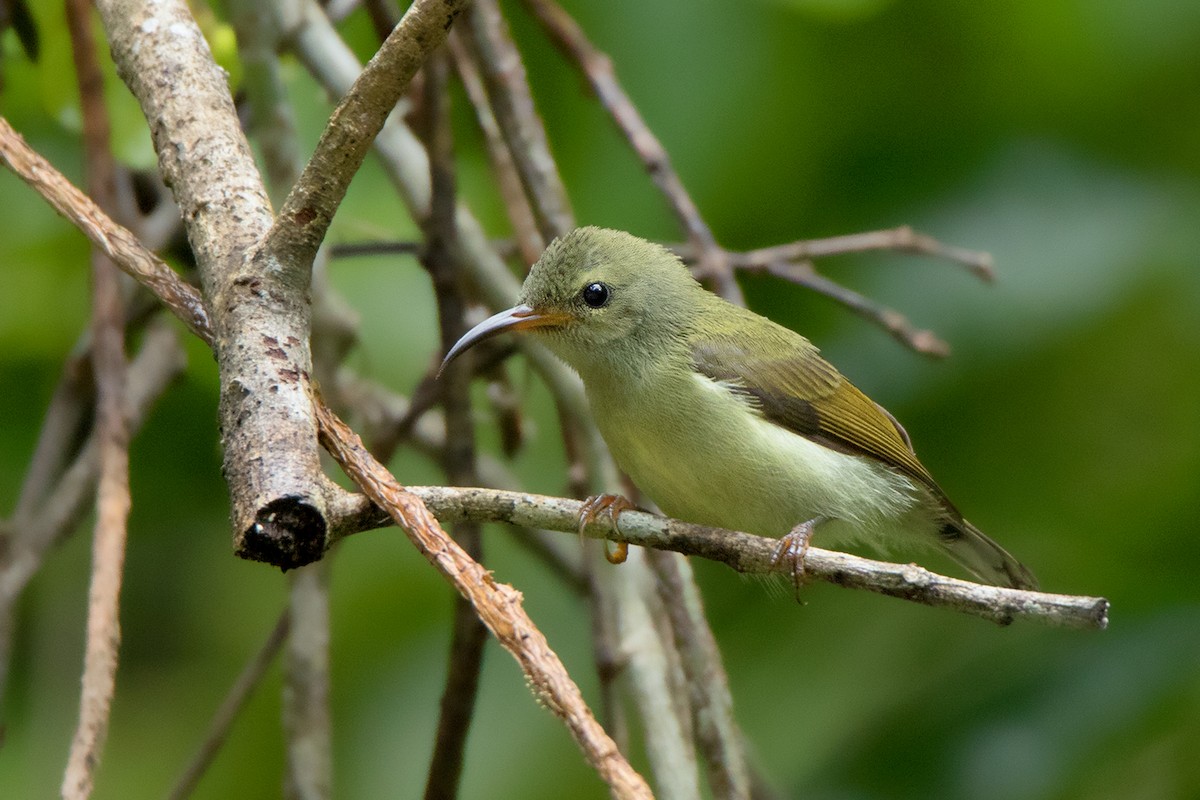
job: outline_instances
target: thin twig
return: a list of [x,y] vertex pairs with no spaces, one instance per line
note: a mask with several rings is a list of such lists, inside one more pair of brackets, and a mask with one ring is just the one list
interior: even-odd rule
[[596,721],[561,661],[523,610],[520,593],[496,580],[450,539],[419,498],[402,488],[395,480],[366,450],[359,439],[322,404],[316,403],[322,424],[322,439],[333,456],[371,501],[386,511],[419,550],[474,606],[478,615],[504,648],[516,658],[537,698],[563,720],[589,762],[618,798],[650,798],[650,789],[617,749],[615,744]]
[[590,42],[580,26],[558,5],[550,0],[526,0],[526,4],[540,21],[561,51],[583,72],[597,96],[644,165],[652,180],[666,198],[692,245],[699,254],[699,276],[713,278],[720,294],[732,302],[745,304],[728,263],[727,253],[719,245],[673,167],[668,153],[650,129],[616,78],[611,59]]
[[234,723],[282,648],[288,636],[290,625],[289,613],[285,610],[281,615],[262,646],[242,670],[215,713],[198,750],[167,796],[169,800],[183,800],[190,796],[228,738]]
[[950,346],[931,331],[914,327],[904,315],[861,294],[842,286],[819,273],[808,262],[796,263],[775,262],[766,267],[769,273],[801,285],[834,300],[865,319],[880,326],[898,341],[921,354],[936,357],[944,357],[950,354]]
[[741,733],[734,718],[730,687],[715,639],[708,625],[701,598],[693,579],[688,561],[677,554],[647,549],[647,559],[657,578],[657,586],[682,660],[695,734],[708,769],[710,787],[715,799],[750,800],[751,790]]
[[475,112],[476,120],[484,136],[484,142],[501,197],[512,227],[515,240],[524,263],[531,264],[539,257],[545,245],[528,198],[523,189],[520,176],[511,152],[505,143],[502,132],[489,103],[486,88],[480,75],[478,66],[469,48],[463,44],[461,31],[453,31],[448,40],[455,67],[470,102]]
[[[12,535],[21,536],[27,522],[33,518],[34,513],[86,438],[91,420],[90,412],[94,404],[94,386],[91,369],[90,335],[85,332],[73,351],[64,362],[61,375],[47,408],[39,430],[38,439],[10,517],[14,524]],[[0,542],[4,542],[5,532],[0,531]],[[12,543],[5,542],[4,549],[12,548]]]
[[[849,588],[861,589],[976,616],[1004,625],[1023,618],[1056,627],[1099,629],[1106,628],[1109,605],[1105,598],[1040,592],[985,585],[939,575],[916,565],[883,562],[809,546],[805,558],[805,576]],[[779,540],[688,523],[633,510],[621,513],[619,531],[614,532],[606,519],[599,519],[584,529],[584,535],[708,558],[747,575],[790,572],[791,566],[775,559]],[[450,523],[462,519],[497,522],[577,534],[581,501],[526,493],[478,488],[412,486],[406,490],[421,498],[438,518]],[[343,513],[353,516],[360,527],[379,527],[368,523],[381,517],[380,509],[372,509],[361,496],[343,507]]]
[[[437,306],[442,349],[448,349],[467,330],[465,294],[457,257],[456,204],[456,180],[450,123],[448,54],[442,49],[429,60],[424,71],[423,100],[431,177],[430,213],[423,223],[427,246],[422,262],[431,278]],[[427,800],[451,800],[457,797],[467,738],[473,717],[487,631],[466,598],[456,593],[446,679],[440,703],[440,712],[424,795]],[[448,483],[460,485],[476,482],[476,447],[469,392],[471,364],[454,364],[444,372],[439,390],[447,431],[442,463]],[[453,537],[473,560],[481,561],[483,548],[479,523],[461,522],[453,527]]]
[[208,314],[198,290],[187,283],[161,259],[146,249],[133,233],[112,221],[93,201],[75,187],[45,159],[30,148],[5,119],[0,116],[0,160],[47,201],[60,214],[66,218],[124,271],[152,292],[196,335],[211,346],[214,339]]
[[468,43],[483,76],[490,106],[534,211],[543,240],[547,241],[566,234],[575,226],[567,193],[550,150],[544,127],[535,107],[520,54],[510,35],[507,22],[495,0],[476,0],[464,18]]
[[[127,368],[124,350],[124,308],[117,269],[104,253],[92,250],[92,368],[96,389],[96,438],[100,454],[93,546],[93,559],[87,616],[87,634],[78,723],[69,753],[61,790],[62,797],[72,800],[90,797],[106,740],[119,656],[120,631],[119,602],[123,576],[130,500],[129,485],[129,428],[123,411]],[[91,30],[90,2],[73,0],[66,7],[74,60],[80,86],[89,191],[103,209],[115,207],[115,171],[110,146],[108,115],[103,94],[103,79]]]
[[346,258],[383,255],[390,256],[398,255],[417,256],[421,255],[425,246],[422,242],[394,241],[390,242],[362,242],[334,244],[329,248],[331,257],[336,258]]
[[938,257],[961,265],[981,280],[990,282],[995,278],[992,258],[990,254],[945,244],[926,234],[913,230],[910,226],[817,239],[803,240],[777,246],[730,254],[731,262],[736,269],[763,269],[774,263],[785,261],[800,261],[829,256],[878,250],[887,250]]
[[310,264],[352,179],[371,147],[374,135],[380,130],[410,81],[430,53],[443,42],[454,19],[467,4],[464,0],[417,0],[409,8],[402,19],[361,73],[332,115],[313,154],[281,208],[277,220],[267,237],[265,248],[288,263]]

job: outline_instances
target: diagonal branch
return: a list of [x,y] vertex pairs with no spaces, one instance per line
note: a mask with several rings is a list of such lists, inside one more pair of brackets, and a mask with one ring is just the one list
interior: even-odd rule
[[551,0],[525,0],[527,4],[565,55],[580,68],[600,101],[629,142],[655,184],[666,198],[698,256],[698,276],[713,278],[720,294],[732,302],[743,304],[741,292],[733,278],[726,251],[719,245],[672,164],[668,153],[646,123],[618,81],[610,58],[591,43],[582,29],[567,12]]
[[477,0],[465,17],[466,25],[463,39],[467,42],[484,79],[490,106],[534,211],[544,241],[567,234],[574,226],[574,218],[566,191],[558,172],[542,122],[535,107],[520,54],[509,32],[508,25],[495,0]]
[[563,720],[587,759],[618,798],[649,798],[651,792],[643,779],[632,768],[589,710],[578,688],[542,634],[524,612],[519,591],[497,581],[448,537],[420,499],[400,486],[381,464],[372,458],[355,435],[322,404],[317,403],[322,426],[322,440],[334,458],[375,504],[384,509],[424,556],[473,604],[478,615],[504,648],[517,659],[533,692],[546,707]]
[[281,208],[279,216],[267,237],[264,247],[286,262],[295,265],[310,264],[354,175],[360,167],[376,136],[412,78],[431,52],[443,42],[454,19],[469,4],[464,0],[417,0],[365,67],[334,112],[313,154]]

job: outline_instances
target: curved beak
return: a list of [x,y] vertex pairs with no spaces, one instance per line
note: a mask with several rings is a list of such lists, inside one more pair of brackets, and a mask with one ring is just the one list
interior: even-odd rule
[[439,374],[453,360],[463,352],[481,341],[502,333],[544,327],[555,327],[563,325],[568,319],[568,315],[552,312],[541,312],[527,305],[521,304],[496,314],[481,322],[466,333],[450,348],[439,369]]

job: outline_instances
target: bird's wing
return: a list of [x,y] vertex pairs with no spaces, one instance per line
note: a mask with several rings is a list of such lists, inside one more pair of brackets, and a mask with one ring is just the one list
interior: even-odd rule
[[905,431],[894,418],[855,387],[819,355],[818,349],[799,335],[757,316],[752,325],[695,338],[691,347],[693,363],[697,372],[749,396],[765,419],[820,444],[842,452],[871,457],[927,485],[939,498],[945,495],[914,454]]

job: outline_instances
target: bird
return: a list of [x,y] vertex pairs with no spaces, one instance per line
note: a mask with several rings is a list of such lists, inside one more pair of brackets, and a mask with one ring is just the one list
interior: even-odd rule
[[[827,547],[868,546],[886,554],[907,548],[941,550],[979,581],[1020,589],[1037,588],[1032,572],[965,518],[916,456],[909,435],[893,415],[854,386],[803,335],[710,292],[697,282],[678,256],[662,246],[622,231],[584,226],[554,240],[528,272],[516,305],[487,319],[464,334],[445,355],[443,367],[478,342],[507,331],[534,336],[580,376],[596,424],[618,466],[669,518],[781,539],[801,559],[811,536]],[[592,512],[606,508],[618,514],[631,503],[604,496],[588,505]]]

